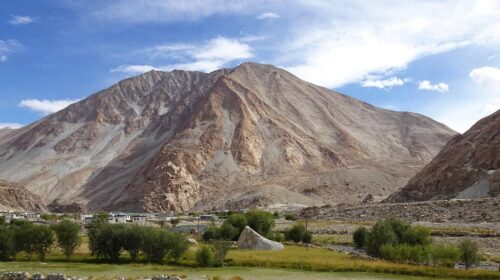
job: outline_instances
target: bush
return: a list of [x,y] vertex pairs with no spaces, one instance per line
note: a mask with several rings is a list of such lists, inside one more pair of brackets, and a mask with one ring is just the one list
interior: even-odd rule
[[207,246],[204,246],[199,249],[198,250],[196,254],[196,262],[198,266],[203,267],[207,267],[212,266],[214,257],[213,254],[212,250]]
[[224,260],[228,252],[232,245],[232,243],[228,241],[217,241],[213,243],[214,264],[218,266],[224,266]]
[[368,230],[364,227],[359,227],[353,234],[353,239],[355,246],[355,247],[360,249],[365,247],[367,243],[368,234]]
[[372,256],[379,257],[380,255],[380,247],[387,244],[392,245],[398,244],[398,240],[397,236],[395,232],[389,223],[383,222],[377,222],[373,227],[368,236],[367,244],[367,253]]
[[239,235],[248,224],[249,226],[249,223],[247,217],[243,214],[237,213],[229,216],[224,222],[224,224],[229,224],[236,228],[238,232],[237,235]]
[[80,237],[81,226],[78,224],[69,220],[64,220],[56,225],[52,226],[52,228],[56,234],[57,242],[59,246],[68,260],[72,254],[73,254],[77,247],[79,247],[81,243],[81,235]]
[[275,224],[275,222],[272,213],[267,212],[262,210],[251,210],[245,214],[246,218],[248,222],[248,226],[250,227],[261,235],[263,236],[267,236],[271,231]]
[[390,260],[396,262],[400,262],[407,263],[409,262],[417,264],[424,264],[429,263],[430,255],[430,246],[416,245],[403,244],[395,245],[389,244],[385,244],[380,247],[380,255],[383,259]]
[[449,267],[453,267],[460,257],[460,252],[458,247],[454,245],[435,245],[431,247],[430,257],[433,265],[436,265]]
[[386,220],[380,221],[375,224],[370,232],[369,232],[366,245],[368,254],[376,257],[380,256],[380,247],[386,244],[393,245],[406,244],[410,246],[421,246],[425,247],[431,244],[432,242],[429,230],[422,227],[411,227],[408,223],[395,219],[388,219]]
[[467,240],[462,241],[459,246],[460,256],[460,261],[464,263],[466,269],[469,269],[471,266],[479,263],[478,247],[476,243],[475,243],[470,240],[466,239]]
[[226,220],[219,229],[220,239],[225,240],[237,240],[241,231],[230,223],[226,223],[227,220]]
[[285,215],[285,220],[294,221],[298,220],[297,219],[296,215],[288,213],[288,214]]
[[220,232],[219,228],[216,227],[215,224],[211,224],[205,232],[204,234],[203,232],[203,240],[206,241],[215,240],[220,239]]
[[310,243],[312,240],[312,234],[306,230],[305,224],[301,223],[296,223],[290,228],[285,231],[284,236],[285,240],[290,241],[292,241],[296,243],[301,242],[306,243]]

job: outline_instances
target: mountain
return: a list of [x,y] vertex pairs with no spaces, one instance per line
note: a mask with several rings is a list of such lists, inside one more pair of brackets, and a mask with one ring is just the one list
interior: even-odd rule
[[479,121],[462,135],[457,135],[450,140],[433,160],[412,178],[402,190],[390,196],[387,201],[394,202],[431,200],[439,199],[496,197],[500,196],[500,110]]
[[288,203],[311,205],[360,201],[368,194],[383,196],[393,193],[430,160],[455,133],[447,127],[422,115],[381,109],[336,92],[305,82],[284,70],[268,65],[244,63],[235,68],[218,70],[210,73],[178,71],[167,72],[153,71],[122,81],[60,111],[29,125],[0,136],[0,178],[19,183],[42,198],[45,204],[56,204],[59,209],[67,203],[73,210],[77,203],[83,209],[154,211],[224,208],[240,208]]

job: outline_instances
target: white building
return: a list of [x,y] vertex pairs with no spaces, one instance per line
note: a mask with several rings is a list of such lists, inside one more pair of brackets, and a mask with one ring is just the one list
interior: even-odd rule
[[135,224],[144,225],[148,222],[147,221],[148,216],[144,214],[134,214],[130,216],[130,218],[131,222]]

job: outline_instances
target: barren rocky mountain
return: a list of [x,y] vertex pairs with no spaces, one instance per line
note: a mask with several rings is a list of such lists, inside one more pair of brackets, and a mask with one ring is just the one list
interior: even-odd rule
[[0,180],[0,210],[5,211],[15,210],[20,211],[34,211],[38,212],[45,211],[46,208],[41,200],[39,196],[33,194],[28,191],[21,185]]
[[19,129],[0,134],[0,178],[19,183],[42,198],[45,204],[55,205],[60,209],[67,205],[72,209],[77,205],[84,209],[155,211],[224,208],[240,208],[289,202],[310,205],[344,202],[359,202],[368,194],[385,197],[405,185],[408,179],[432,159],[455,132],[434,120],[418,114],[381,109],[336,92],[306,82],[281,69],[268,65],[245,63],[233,69],[224,69],[208,73],[178,71],[166,72],[152,71],[120,82],[39,121]]
[[457,135],[453,137],[432,161],[409,181],[406,187],[389,197],[388,201],[395,202],[458,198],[473,198],[496,197],[500,196],[500,110],[479,121],[462,135]]

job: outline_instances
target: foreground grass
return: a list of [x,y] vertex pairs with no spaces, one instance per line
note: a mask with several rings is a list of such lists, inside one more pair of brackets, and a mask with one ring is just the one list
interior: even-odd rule
[[[136,278],[161,274],[171,274],[184,275],[192,277],[198,275],[220,276],[224,278],[239,276],[245,279],[352,279],[388,279],[390,274],[396,279],[421,279],[417,277],[432,277],[442,279],[500,279],[500,272],[475,270],[465,271],[448,268],[394,263],[385,261],[361,259],[326,249],[318,248],[306,248],[298,246],[286,246],[283,251],[266,251],[232,250],[226,255],[226,268],[199,269],[195,267],[195,257],[196,247],[191,247],[177,266],[157,265],[142,263],[131,263],[128,254],[122,254],[121,264],[108,264],[89,256],[87,246],[81,246],[74,257],[67,261],[60,251],[54,250],[48,255],[46,263],[34,262],[27,262],[23,255],[19,255],[16,262],[0,263],[0,271],[23,271],[49,273],[56,272],[70,275],[109,279],[123,276],[129,278]],[[309,276],[314,274],[316,278],[312,278]],[[408,276],[417,276],[413,278]]]
[[448,268],[419,265],[400,264],[376,260],[369,260],[356,258],[340,253],[325,249],[311,248],[308,250],[302,247],[287,246],[284,251],[262,251],[234,250],[229,252],[228,259],[230,265],[281,268],[296,269],[313,271],[356,272],[385,273],[389,274],[406,275],[423,276],[445,278],[470,279],[500,279],[500,272],[491,271],[471,270],[467,271]]

